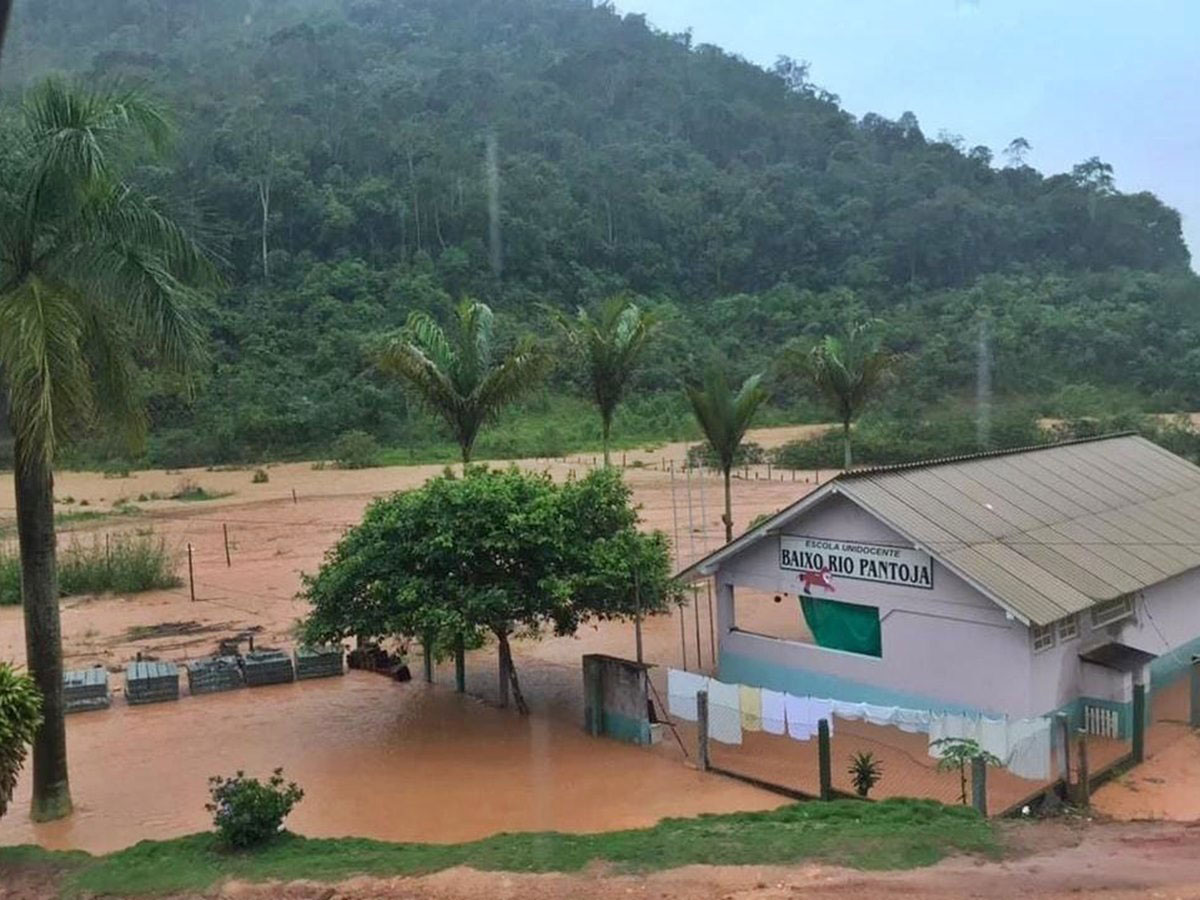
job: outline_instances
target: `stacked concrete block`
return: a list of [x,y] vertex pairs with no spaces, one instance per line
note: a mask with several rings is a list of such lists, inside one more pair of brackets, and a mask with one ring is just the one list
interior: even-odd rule
[[191,661],[187,663],[188,684],[191,694],[195,695],[235,690],[245,685],[237,656],[221,656]]
[[330,677],[344,675],[343,662],[344,655],[341,646],[298,647],[294,654],[296,679],[302,679]]
[[99,666],[88,669],[67,671],[63,675],[64,701],[64,709],[66,713],[107,708],[111,705],[107,671]]
[[126,698],[130,704],[141,704],[174,700],[179,699],[179,675],[178,668],[174,663],[160,662],[135,661],[126,667]]
[[246,684],[250,686],[259,686],[282,683],[289,683],[296,679],[291,658],[281,651],[254,651],[243,656],[243,671]]

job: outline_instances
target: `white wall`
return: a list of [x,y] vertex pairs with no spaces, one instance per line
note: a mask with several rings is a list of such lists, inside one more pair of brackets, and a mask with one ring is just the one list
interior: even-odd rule
[[[737,657],[739,671],[761,671],[764,679],[780,679],[786,669],[796,684],[839,691],[842,699],[919,703],[1024,716],[1046,711],[1030,708],[1030,648],[1027,628],[1007,618],[1003,610],[935,561],[933,591],[838,578],[831,599],[874,606],[880,609],[883,656],[879,659],[738,632],[727,596],[740,585],[770,592],[787,593],[798,614],[798,573],[780,569],[778,538],[770,535],[724,563],[717,574],[722,656]],[[784,533],[905,546],[912,544],[842,496],[834,495],[782,527]],[[822,590],[814,589],[815,596],[826,596]]]

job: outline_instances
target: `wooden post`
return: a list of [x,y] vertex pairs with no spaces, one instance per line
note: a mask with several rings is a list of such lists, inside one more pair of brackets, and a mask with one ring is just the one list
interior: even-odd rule
[[231,561],[228,530],[227,523],[223,523],[223,533],[225,554],[227,562],[227,567],[231,567]]
[[433,654],[434,634],[427,632],[423,639],[424,669],[424,678],[426,682],[432,684],[434,680],[433,665]]
[[193,555],[193,548],[190,542],[187,544],[188,564],[190,598],[193,603],[196,600],[194,578]]
[[456,637],[455,646],[455,688],[458,693],[465,693],[465,640],[461,634]]
[[972,800],[974,808],[984,817],[988,816],[986,783],[987,775],[987,763],[985,758],[981,756],[972,758]]
[[767,464],[767,480],[769,481],[773,480],[772,469],[772,465],[769,461]]
[[1075,796],[1075,801],[1078,806],[1087,807],[1090,803],[1090,789],[1086,738],[1088,733],[1083,729],[1079,729],[1077,740],[1077,780]]
[[622,469],[627,468],[627,459],[626,454],[624,451],[622,454]]
[[820,797],[821,801],[828,801],[832,799],[831,747],[829,723],[827,719],[820,719],[818,723],[818,750]]
[[1190,706],[1189,723],[1192,728],[1200,728],[1200,656],[1193,656],[1190,680]]
[[1143,762],[1145,758],[1145,722],[1146,718],[1145,699],[1145,685],[1141,683],[1139,678],[1139,682],[1133,685],[1132,721],[1132,755],[1134,764]]
[[1064,782],[1069,791],[1070,783],[1070,745],[1071,741],[1070,718],[1064,713],[1059,713],[1055,716],[1061,733],[1062,755],[1062,771]]
[[105,537],[106,565],[106,569],[111,573],[111,551],[110,534],[106,532]]
[[640,589],[640,574],[635,567],[634,574],[635,624],[635,643],[636,661],[640,664],[644,663],[643,652],[642,611]]
[[696,696],[697,712],[698,746],[697,760],[701,771],[706,771],[710,768],[709,745],[709,708],[707,691],[699,691]]
[[297,505],[298,501],[297,494],[295,488],[292,488],[291,492],[292,494],[293,503]]

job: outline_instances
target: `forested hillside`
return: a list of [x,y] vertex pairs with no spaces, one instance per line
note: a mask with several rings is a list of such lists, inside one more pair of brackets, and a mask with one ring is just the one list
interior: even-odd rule
[[[772,365],[789,342],[815,338],[855,313],[883,318],[891,347],[910,355],[901,397],[910,408],[973,392],[981,332],[993,364],[992,385],[1002,395],[1036,399],[1045,413],[1086,384],[1159,409],[1200,403],[1200,283],[1190,271],[1176,213],[1151,194],[1121,194],[1103,162],[1087,158],[1070,173],[1043,175],[1023,163],[1022,142],[994,151],[923,133],[915,116],[854,118],[809,78],[805,65],[784,59],[769,73],[715,47],[655,31],[641,18],[568,0],[18,0],[1,78],[10,104],[32,79],[54,70],[141,83],[171,105],[183,133],[170,166],[145,166],[143,183],[189,219],[223,261],[227,285],[204,313],[213,335],[213,361],[190,401],[171,384],[150,380],[156,462],[217,461],[322,449],[346,429],[362,428],[401,446],[427,441],[430,421],[409,411],[401,391],[371,370],[364,348],[417,307],[440,313],[461,294],[488,301],[511,331],[547,331],[542,303],[568,309],[628,289],[666,317],[669,327],[642,380],[642,396],[677,395],[680,379],[715,353],[739,376]],[[812,401],[787,377],[773,379],[774,406],[812,411]],[[553,383],[571,389],[576,373],[560,370]]]

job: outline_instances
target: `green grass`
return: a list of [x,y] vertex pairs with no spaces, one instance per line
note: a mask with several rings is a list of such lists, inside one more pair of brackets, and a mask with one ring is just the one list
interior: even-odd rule
[[665,820],[652,828],[583,835],[553,833],[497,835],[480,841],[451,845],[386,843],[364,839],[309,839],[286,833],[265,848],[246,853],[222,852],[212,834],[198,834],[167,841],[148,841],[102,857],[61,854],[24,847],[0,849],[0,871],[8,864],[61,865],[64,895],[148,895],[207,890],[222,880],[310,879],[329,882],[360,874],[383,876],[418,875],[461,865],[487,871],[532,872],[575,872],[598,860],[620,871],[642,872],[696,864],[791,864],[814,861],[871,870],[904,869],[928,865],[956,852],[998,857],[1001,845],[994,825],[966,807],[945,807],[933,801],[900,799],[871,804],[852,800],[796,804],[772,811]]
[[[107,540],[97,533],[88,541],[73,539],[59,551],[59,586],[61,595],[96,594],[108,592],[131,593],[178,586],[182,582],[175,574],[172,556],[163,539],[150,534],[114,535]],[[19,557],[13,547],[0,544],[0,605],[16,605],[21,602]]]

